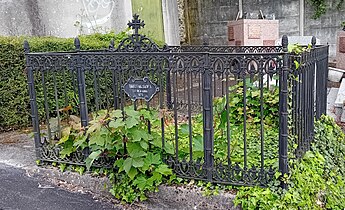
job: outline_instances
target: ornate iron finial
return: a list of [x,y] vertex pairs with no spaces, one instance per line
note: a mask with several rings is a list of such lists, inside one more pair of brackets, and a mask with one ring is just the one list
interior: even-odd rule
[[135,32],[133,33],[136,35],[138,34],[138,30],[142,28],[144,28],[145,24],[143,20],[139,19],[139,15],[138,14],[134,14],[133,17],[132,22],[128,22],[128,27],[134,29]]
[[80,41],[78,37],[77,36],[74,40],[74,42],[75,50],[78,51],[80,50]]
[[316,44],[316,38],[314,35],[311,40],[312,47],[315,48]]
[[27,40],[25,40],[24,43],[24,51],[25,53],[29,53],[30,51],[30,49],[29,44]]
[[287,52],[288,50],[287,46],[288,48],[288,37],[285,35],[283,35],[282,39],[282,43],[283,51]]
[[111,50],[114,50],[114,44],[115,46],[114,41],[114,39],[111,39],[109,46],[110,51]]

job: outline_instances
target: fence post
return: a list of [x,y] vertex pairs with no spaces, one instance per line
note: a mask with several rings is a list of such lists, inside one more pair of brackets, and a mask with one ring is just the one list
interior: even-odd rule
[[[316,59],[318,56],[313,52],[314,58],[313,56],[314,60],[313,61],[315,66],[315,92],[316,92],[315,96],[317,96],[316,98],[320,97],[321,92],[320,91],[320,84],[322,87],[322,81],[318,82],[316,81],[317,79],[321,79],[320,76],[320,71],[318,71],[319,68],[318,63]],[[321,115],[321,109],[319,100],[315,100],[315,111],[316,119],[319,119]],[[312,49],[314,52],[316,45],[316,38],[317,37],[313,36],[311,41]]]
[[[172,109],[171,91],[171,86],[170,71],[170,66],[169,66],[167,71],[166,72],[166,86],[167,102],[167,107],[168,109]],[[170,65],[170,61],[169,64],[167,65]]]
[[[283,56],[283,65],[282,70],[279,75],[280,79],[279,92],[279,122],[280,120],[279,127],[279,170],[282,174],[282,177],[288,173],[288,143],[287,145],[288,139],[288,79],[289,69],[288,62],[289,64],[288,42],[288,38],[285,34],[282,38]],[[283,189],[287,189],[287,184],[282,180],[281,185]]]
[[37,159],[41,159],[40,153],[40,149],[42,145],[40,136],[39,119],[38,115],[37,104],[35,88],[35,84],[34,79],[33,70],[30,64],[29,58],[30,57],[26,54],[30,52],[30,49],[29,44],[25,39],[24,44],[24,50],[26,58],[26,67],[28,88],[30,100],[31,114],[31,116],[33,128],[34,137],[35,149]]
[[212,101],[213,97],[212,92],[212,72],[210,69],[209,57],[208,48],[208,38],[206,34],[204,37],[205,52],[206,50],[205,56],[204,71],[202,75],[203,84],[202,89],[202,94],[203,122],[203,134],[204,150],[204,154],[207,177],[207,181],[212,181],[213,158],[213,108]]
[[80,55],[78,53],[80,50],[80,41],[77,36],[74,41],[75,49],[77,53],[76,62],[77,77],[78,87],[79,104],[81,119],[81,126],[85,128],[88,124],[88,113],[86,100],[85,85],[85,74],[84,70],[82,66]]

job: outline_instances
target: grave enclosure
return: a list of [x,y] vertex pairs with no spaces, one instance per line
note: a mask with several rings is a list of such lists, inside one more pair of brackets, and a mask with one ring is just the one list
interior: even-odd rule
[[[138,33],[139,29],[145,25],[135,14],[133,20],[128,25],[135,31],[115,47],[112,41],[108,49],[96,51],[81,51],[79,39],[75,39],[75,52],[29,53],[29,43],[24,42],[32,118],[37,158],[41,161],[85,165],[85,159],[90,154],[88,150],[78,151],[65,158],[60,157],[61,148],[53,143],[61,138],[61,133],[66,115],[60,110],[71,105],[73,114],[80,117],[81,126],[87,128],[91,116],[103,109],[120,109],[124,111],[129,105],[134,109],[144,108],[165,111],[168,115],[160,115],[160,139],[162,147],[170,145],[174,147],[174,154],[162,154],[164,160],[179,177],[201,180],[219,183],[250,186],[255,185],[266,186],[274,177],[275,172],[288,173],[288,151],[292,151],[295,157],[299,157],[309,149],[310,143],[313,139],[314,121],[324,114],[326,109],[328,54],[328,46],[317,46],[315,37],[311,40],[312,49],[299,55],[295,55],[287,51],[288,41],[286,35],[282,39],[282,46],[208,46],[206,37],[202,46],[158,46],[148,38]],[[267,120],[264,113],[269,109],[267,91],[276,91],[279,102],[273,112],[273,122]],[[265,125],[272,123],[277,126],[277,134],[273,136],[274,148],[268,148],[265,143],[267,139]],[[112,167],[114,159],[100,158],[92,164],[96,167]],[[255,105],[259,111],[251,113],[249,107],[254,106],[251,101],[255,90],[258,95]],[[245,132],[253,127],[259,136],[251,136]],[[237,120],[230,118],[232,111],[238,113]],[[248,159],[249,154],[257,154],[256,160]],[[196,133],[196,125],[202,125],[200,133]],[[44,107],[44,113],[38,113],[38,107]],[[294,64],[295,59],[300,65],[297,70]],[[292,148],[290,144],[298,144],[297,149]],[[273,84],[269,83],[272,78],[277,81]],[[251,147],[251,141],[255,141],[255,147]],[[290,118],[293,123],[288,128]],[[253,116],[259,121],[253,122]],[[148,130],[153,129],[148,123]],[[238,109],[237,104],[242,104]],[[170,120],[170,124],[165,123]]]

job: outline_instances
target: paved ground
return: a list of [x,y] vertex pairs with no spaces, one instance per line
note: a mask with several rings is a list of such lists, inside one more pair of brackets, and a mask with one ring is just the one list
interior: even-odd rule
[[[42,210],[48,209],[51,210],[67,210],[71,209],[75,210],[82,209],[84,210],[91,209],[95,210],[100,209],[115,209],[114,205],[108,202],[98,201],[90,194],[88,194],[81,190],[75,190],[80,192],[78,193],[71,192],[66,186],[62,188],[55,186],[41,176],[37,176],[33,177],[29,171],[40,169],[35,164],[35,158],[33,141],[28,134],[13,132],[8,132],[0,134],[0,210]],[[58,184],[58,181],[53,182]]]
[[0,209],[5,210],[9,209],[32,210],[46,209],[53,210],[66,210],[70,209],[77,210],[79,209],[84,210],[90,209],[94,210],[99,209],[113,209],[113,205],[108,203],[95,201],[91,196],[86,194],[74,193],[55,187],[48,183],[36,178],[27,176],[25,170],[2,164],[0,164]]

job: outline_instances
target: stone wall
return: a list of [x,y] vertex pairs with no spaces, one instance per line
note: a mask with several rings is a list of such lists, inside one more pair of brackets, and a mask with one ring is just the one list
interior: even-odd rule
[[[185,34],[186,38],[185,42],[189,44],[200,44],[204,33],[208,34],[210,38],[210,44],[216,45],[220,44],[227,45],[227,22],[236,18],[238,11],[238,0],[183,0],[185,7]],[[300,34],[300,0],[243,0],[243,12],[247,12],[247,17],[251,16],[255,17],[259,14],[259,10],[262,10],[263,14],[271,17],[274,13],[275,19],[280,20],[279,27],[280,37],[285,34],[291,36]],[[341,30],[340,23],[345,20],[345,9],[337,10],[333,2],[329,0],[330,10],[318,20],[312,19],[313,10],[306,0],[305,0],[304,15],[304,27],[303,31],[305,36],[316,36],[321,42],[321,44],[330,44],[330,58],[335,57],[336,47],[336,32]]]
[[39,36],[48,35],[62,37],[73,37],[79,34],[86,34],[96,32],[101,32],[108,31],[112,29],[118,32],[126,28],[126,24],[131,18],[132,14],[131,5],[131,1],[125,0],[38,0],[0,0],[0,34],[5,36],[26,35],[32,35]]

